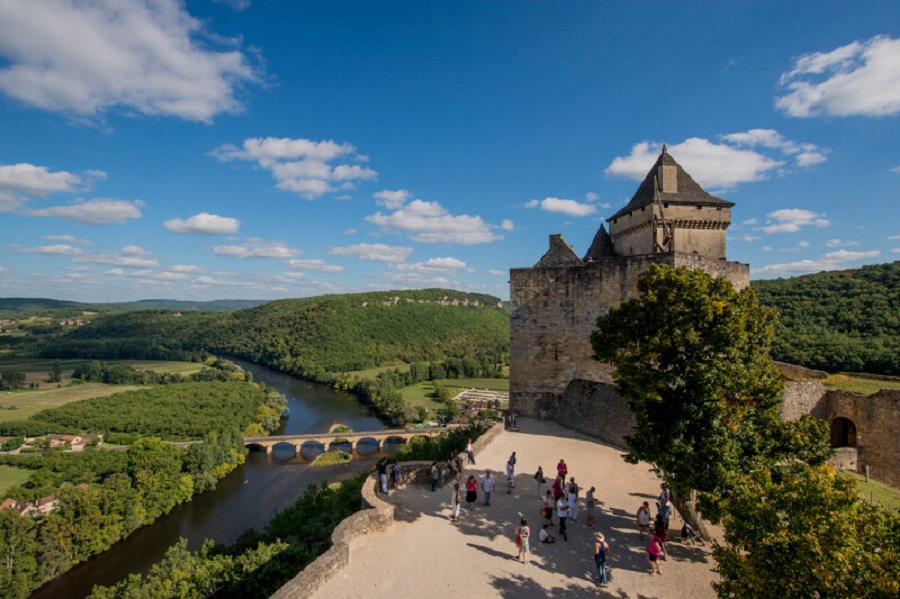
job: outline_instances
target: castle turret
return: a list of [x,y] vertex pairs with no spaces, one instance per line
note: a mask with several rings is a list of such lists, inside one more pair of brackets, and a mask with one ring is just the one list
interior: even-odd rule
[[730,211],[734,204],[706,193],[671,156],[664,145],[661,154],[628,204],[607,220],[614,250],[617,256],[629,256],[675,252],[700,255],[708,258],[726,260],[725,232],[731,221]]

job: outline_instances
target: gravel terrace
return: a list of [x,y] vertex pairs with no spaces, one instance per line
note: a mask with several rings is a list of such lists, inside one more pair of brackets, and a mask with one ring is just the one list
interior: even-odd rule
[[[715,579],[714,562],[707,548],[680,543],[681,520],[676,513],[670,523],[669,560],[660,562],[663,575],[650,575],[644,540],[639,539],[634,515],[642,501],[649,500],[653,517],[656,513],[654,501],[659,491],[659,481],[646,464],[631,465],[623,462],[621,451],[550,422],[524,418],[519,420],[520,432],[507,431],[500,435],[466,472],[482,476],[485,468],[491,469],[498,483],[490,506],[484,508],[481,491],[474,511],[466,510],[464,492],[459,524],[449,521],[451,488],[449,484],[432,493],[429,486],[413,485],[390,493],[389,500],[396,505],[395,522],[389,531],[362,536],[351,549],[351,563],[313,596],[317,599],[345,598],[448,597],[463,595],[472,598],[589,597],[682,598],[700,599],[716,596],[710,584]],[[578,524],[568,526],[568,543],[559,538],[555,544],[543,545],[536,540],[542,521],[534,473],[541,464],[547,477],[555,476],[558,461],[563,458],[581,488]],[[599,505],[595,527],[605,534],[610,547],[607,564],[611,571],[609,588],[600,588],[595,582],[596,570],[593,560],[593,531],[585,525],[584,493],[594,485]],[[532,532],[530,563],[524,564],[516,559],[517,549],[512,540],[519,517],[527,516]],[[505,464],[512,451],[517,451],[516,488],[511,496],[506,493]]]

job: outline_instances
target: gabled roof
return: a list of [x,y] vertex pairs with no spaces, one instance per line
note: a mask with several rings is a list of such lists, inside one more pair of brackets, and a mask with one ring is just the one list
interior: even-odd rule
[[[683,168],[667,152],[666,146],[664,144],[661,154],[628,204],[606,220],[611,221],[627,214],[635,210],[653,203],[657,195],[662,202],[729,207],[733,207],[734,203],[715,197],[703,190]],[[658,189],[657,178],[658,169],[662,165],[673,166],[677,167],[677,193],[665,193]]]

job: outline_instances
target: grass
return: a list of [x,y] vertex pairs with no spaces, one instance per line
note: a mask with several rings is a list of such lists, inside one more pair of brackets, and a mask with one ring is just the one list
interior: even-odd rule
[[409,364],[398,364],[396,365],[382,366],[364,370],[352,371],[345,373],[347,374],[356,376],[362,379],[375,379],[380,373],[397,369],[401,372],[407,372],[410,368]]
[[122,363],[130,365],[140,371],[151,370],[160,373],[178,373],[186,376],[201,371],[204,367],[203,363],[196,362],[162,361],[117,360],[116,360],[109,363]]
[[[13,392],[0,392],[0,423],[23,420],[46,409],[60,406],[71,402],[112,395],[116,393],[138,389],[139,386],[118,385],[114,386],[97,383],[87,383],[83,384],[72,384],[57,388],[56,387],[36,390],[21,390]],[[9,409],[13,405],[17,409]]]
[[823,381],[827,387],[838,390],[855,392],[867,395],[872,395],[882,389],[900,389],[900,381],[887,381],[859,378],[852,377],[845,375],[832,375]]
[[895,512],[900,512],[900,489],[895,488],[870,478],[870,482],[865,482],[865,476],[857,473],[844,471],[841,474],[855,480],[860,491],[865,498],[880,504],[889,509]]
[[0,465],[0,496],[3,496],[9,488],[23,484],[30,478],[32,471],[21,468],[12,467],[10,466]]
[[[60,384],[48,382],[50,371],[55,361],[51,359],[21,359],[17,360],[0,360],[0,369],[15,369],[25,374],[26,378],[25,385],[29,386],[34,382],[39,389],[50,389],[55,388]],[[110,364],[120,363],[127,364],[139,370],[151,370],[161,373],[175,373],[187,376],[203,369],[203,364],[199,363],[174,361],[109,360]],[[61,383],[65,384],[71,381],[72,372],[78,366],[89,361],[82,359],[66,359],[60,360],[61,374]]]
[[352,455],[348,453],[340,451],[331,451],[322,454],[315,458],[315,459],[312,463],[313,466],[328,466],[349,463],[352,459]]
[[434,385],[430,382],[421,382],[417,384],[400,390],[406,403],[413,407],[425,407],[432,412],[444,406],[443,402],[435,399],[433,395],[434,391]]
[[468,379],[447,379],[440,381],[441,385],[451,388],[460,389],[468,389],[472,388],[479,389],[487,389],[493,391],[509,392],[509,379],[477,378],[472,378]]

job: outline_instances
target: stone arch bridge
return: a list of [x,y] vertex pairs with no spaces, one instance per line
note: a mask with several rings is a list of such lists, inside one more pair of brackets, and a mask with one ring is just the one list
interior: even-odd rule
[[328,433],[285,435],[258,437],[248,437],[243,439],[245,447],[259,447],[269,454],[276,445],[283,444],[292,445],[299,456],[303,446],[320,445],[327,451],[329,446],[339,440],[342,445],[350,444],[351,449],[355,448],[360,442],[365,441],[367,445],[379,448],[388,442],[405,443],[415,437],[434,437],[452,430],[459,425],[445,427],[401,429],[389,429],[376,431],[337,433]]

